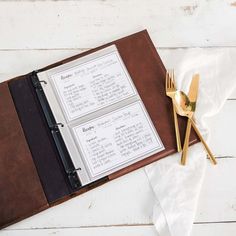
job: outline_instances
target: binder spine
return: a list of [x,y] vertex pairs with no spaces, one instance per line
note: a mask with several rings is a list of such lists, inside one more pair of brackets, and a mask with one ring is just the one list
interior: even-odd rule
[[45,81],[41,81],[39,80],[37,75],[37,71],[35,71],[31,73],[30,78],[37,95],[39,102],[41,106],[47,122],[49,128],[58,151],[61,160],[68,177],[69,182],[73,190],[78,189],[81,187],[81,183],[78,177],[77,173],[70,156],[63,139],[59,129],[59,126],[63,127],[64,125],[61,123],[57,123],[54,117],[43,90],[41,83],[43,83],[47,84],[47,82]]

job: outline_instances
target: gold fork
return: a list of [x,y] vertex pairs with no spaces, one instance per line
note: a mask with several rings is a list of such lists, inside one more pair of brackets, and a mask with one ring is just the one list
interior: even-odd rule
[[175,95],[176,89],[174,75],[174,70],[167,70],[166,75],[166,95],[171,98],[172,102],[173,111],[174,121],[175,129],[176,139],[177,147],[177,151],[180,152],[182,151],[181,141],[180,139],[179,128],[178,124],[177,115],[174,104],[173,100]]

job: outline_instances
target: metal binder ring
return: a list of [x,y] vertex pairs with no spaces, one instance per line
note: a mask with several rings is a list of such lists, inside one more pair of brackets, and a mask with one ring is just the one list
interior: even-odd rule
[[56,123],[55,126],[58,127],[59,126],[64,127],[64,124],[62,123]]
[[59,132],[58,126],[59,128],[59,126],[64,127],[64,124],[60,123],[57,123],[55,124],[49,128],[52,128],[50,129],[56,132]]
[[39,80],[39,83],[43,83],[46,84],[48,83],[44,80]]

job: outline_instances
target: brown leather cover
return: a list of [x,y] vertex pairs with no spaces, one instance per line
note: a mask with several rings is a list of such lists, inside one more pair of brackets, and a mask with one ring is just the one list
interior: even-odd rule
[[34,164],[19,121],[11,95],[9,91],[8,85],[6,82],[0,84],[0,226],[5,226],[13,222],[31,215],[35,212],[47,208],[48,204],[44,194],[44,191],[42,187]]
[[[125,174],[159,159],[176,152],[176,144],[171,101],[165,94],[165,68],[146,30],[137,33],[115,41],[48,66],[38,71],[43,71],[78,58],[110,45],[115,44],[128,70],[165,147],[163,151],[127,167],[113,174],[102,180],[85,187],[76,192],[71,191],[66,181],[63,177],[64,175],[58,155],[55,149],[55,145],[50,137],[46,123],[39,104],[30,87],[28,75],[23,76],[13,79],[8,82],[14,102],[19,118],[19,120],[13,111],[14,107],[5,83],[4,87],[8,92],[1,101],[1,106],[5,107],[9,100],[11,105],[7,106],[14,114],[7,114],[5,110],[1,107],[0,125],[1,129],[0,149],[0,188],[3,189],[10,198],[0,197],[0,227],[12,222],[17,219],[19,220],[40,210],[40,208],[46,207],[48,201],[50,206],[58,204],[74,196],[78,195],[110,180]],[[15,187],[12,187],[11,182],[6,177],[9,172],[7,170],[13,163],[9,162],[9,158],[23,160],[25,161],[17,164],[22,168],[11,172]],[[4,142],[5,139],[10,139],[15,131],[15,128],[6,129],[9,127],[17,127],[21,134],[17,139],[19,141]],[[186,119],[179,117],[180,133],[183,142],[186,124]],[[25,198],[15,199],[14,194],[17,194],[16,187],[20,185],[21,192],[25,193],[29,199]],[[9,204],[9,202],[25,205],[29,204],[27,211],[22,207],[18,208],[12,208]],[[24,143],[24,150],[16,154],[16,143]],[[32,157],[34,162],[47,199],[46,201],[34,167],[33,166]],[[198,142],[196,135],[193,131],[190,137],[190,144]],[[38,193],[38,200],[37,204],[31,200],[35,194],[36,190],[42,193]],[[25,135],[24,137],[18,121],[20,120]],[[25,142],[25,137],[32,155],[31,157],[27,146]],[[56,174],[54,175],[49,173],[52,167]],[[14,116],[14,119],[9,120],[9,116]],[[3,153],[2,148],[9,151]],[[36,148],[38,143],[41,148]],[[45,166],[45,160],[48,162]],[[4,211],[4,217],[1,216]],[[24,181],[25,185],[21,186]],[[5,130],[2,134],[2,129]],[[40,135],[33,135],[36,133]]]

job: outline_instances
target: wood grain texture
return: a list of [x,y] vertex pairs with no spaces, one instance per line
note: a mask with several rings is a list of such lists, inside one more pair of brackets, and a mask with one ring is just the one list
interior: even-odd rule
[[0,49],[38,49],[69,48],[90,48],[129,34],[142,29],[147,28],[155,44],[159,47],[200,47],[225,46],[229,47],[236,46],[235,22],[236,20],[236,9],[230,0],[217,0],[213,1],[205,0],[180,0],[176,1],[168,0],[164,2],[160,0],[151,0],[147,1],[139,0],[104,0],[81,0],[79,1],[5,1],[0,2],[0,28],[2,33],[0,39]]
[[[236,35],[235,30],[236,12],[235,1],[231,0],[189,0],[167,1],[155,0],[144,1],[140,0],[115,0],[43,1],[0,1],[0,82],[47,65],[85,50],[138,31],[147,28],[156,47],[165,64],[171,65],[171,57],[179,58],[183,56],[186,51],[190,52],[198,49],[194,47],[204,47],[202,53],[231,50],[236,52]],[[152,222],[152,208],[154,199],[146,177],[142,169],[125,176],[56,207],[21,222],[1,231],[0,235],[25,235],[85,235],[105,235],[113,236],[122,235],[157,235]],[[220,113],[207,121],[212,133],[210,146],[217,156],[221,156],[218,167],[214,168],[209,164],[207,168],[206,176],[201,193],[193,231],[191,236],[219,236],[223,235],[235,236],[236,228],[236,191],[235,184],[236,148],[234,144],[236,109],[236,90],[232,94]]]

